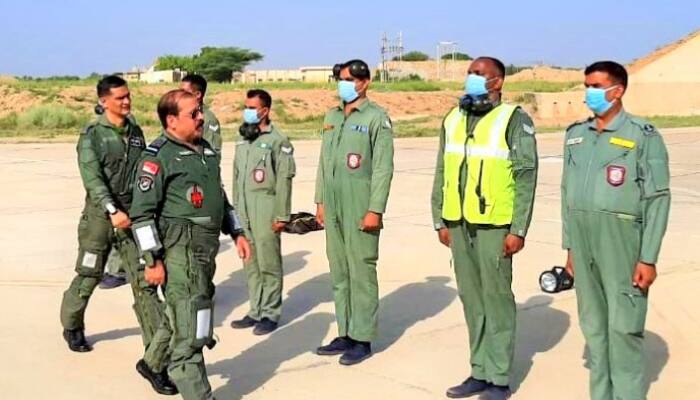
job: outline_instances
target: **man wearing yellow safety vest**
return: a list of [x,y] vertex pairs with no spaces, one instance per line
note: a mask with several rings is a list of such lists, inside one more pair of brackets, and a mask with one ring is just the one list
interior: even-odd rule
[[493,400],[510,398],[509,379],[513,356],[516,316],[516,305],[511,288],[512,274],[512,256],[522,249],[532,214],[538,167],[533,121],[521,108],[501,102],[501,91],[504,83],[505,67],[501,61],[490,57],[479,57],[469,67],[466,83],[466,94],[447,115],[443,122],[431,201],[433,220],[440,242],[451,249],[459,292],[469,332],[471,376],[461,384],[448,389],[446,395],[451,398],[469,397],[481,393],[483,399]]

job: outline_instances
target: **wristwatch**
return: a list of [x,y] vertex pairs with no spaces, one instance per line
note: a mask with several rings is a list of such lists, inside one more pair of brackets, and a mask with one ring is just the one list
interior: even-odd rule
[[118,210],[114,205],[113,203],[107,203],[105,206],[106,209],[110,215],[112,215],[116,214]]

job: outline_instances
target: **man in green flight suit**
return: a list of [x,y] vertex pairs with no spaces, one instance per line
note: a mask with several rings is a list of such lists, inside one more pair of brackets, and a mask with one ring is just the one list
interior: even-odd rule
[[332,355],[341,354],[340,363],[344,365],[356,364],[371,356],[371,341],[377,336],[378,288],[376,267],[380,232],[393,174],[393,141],[392,124],[386,112],[366,97],[370,81],[370,72],[366,62],[359,60],[352,60],[334,67],[341,104],[331,109],[325,116],[315,195],[318,222],[325,225],[327,253],[330,265],[339,335],[330,344],[317,348],[318,355]]
[[470,64],[465,87],[466,94],[448,114],[443,121],[431,200],[433,221],[440,243],[451,248],[457,283],[469,332],[471,376],[461,384],[448,389],[446,395],[451,398],[469,397],[481,393],[484,399],[506,399],[510,397],[509,381],[513,359],[516,317],[516,306],[512,289],[512,257],[523,248],[533,210],[538,166],[535,133],[532,119],[519,107],[501,102],[501,93],[505,76],[505,67],[500,60],[490,57],[479,57]]
[[628,82],[628,74],[623,66],[610,60],[592,63],[585,71],[586,102],[594,117],[575,123],[567,129],[563,154],[563,172],[561,190],[563,233],[563,246],[568,252],[566,267],[570,274],[574,274],[580,324],[590,353],[590,398],[596,400],[641,400],[646,398],[643,372],[644,360],[642,349],[649,288],[656,278],[656,263],[667,224],[670,204],[668,155],[662,137],[656,129],[646,121],[625,112],[622,101]]
[[158,115],[164,130],[161,136],[147,147],[137,170],[138,174],[131,211],[134,235],[145,264],[145,278],[151,285],[163,285],[166,299],[165,320],[149,344],[143,359],[136,364],[137,371],[153,385],[156,390],[166,366],[159,357],[165,347],[171,356],[166,372],[185,400],[203,400],[212,398],[211,388],[208,381],[202,351],[204,346],[213,347],[213,309],[215,258],[218,252],[220,231],[233,236],[240,257],[246,260],[250,258],[250,247],[243,234],[237,215],[228,202],[220,177],[219,156],[202,137],[203,123],[201,106],[194,96],[183,90],[174,90],[165,94],[158,103]]
[[130,280],[135,298],[134,309],[142,329],[144,344],[147,345],[154,330],[160,323],[162,308],[154,287],[150,287],[143,279],[143,273],[138,274],[139,264],[130,230],[129,208],[132,200],[132,190],[138,161],[145,146],[143,133],[131,115],[131,100],[129,88],[124,80],[116,76],[108,76],[98,82],[97,89],[99,104],[96,108],[99,117],[84,130],[79,139],[77,147],[79,169],[86,192],[86,200],[78,228],[79,253],[76,265],[77,274],[64,294],[61,306],[61,320],[64,330],[64,337],[70,349],[79,353],[93,350],[84,337],[84,315],[90,298],[103,273],[109,252],[113,246],[119,250],[120,262],[133,275]]
[[247,92],[243,117],[244,122],[239,131],[244,139],[237,143],[234,161],[233,196],[233,206],[238,210],[245,233],[251,244],[253,252],[251,261],[245,264],[249,294],[250,310],[244,318],[232,322],[231,327],[238,329],[255,326],[253,333],[257,335],[269,334],[277,328],[281,310],[282,300],[283,275],[280,234],[290,219],[292,180],[295,174],[295,165],[293,155],[293,148],[288,139],[271,123],[270,114],[272,99],[269,93],[260,89],[254,89]]
[[207,81],[202,75],[192,74],[184,77],[181,82],[180,88],[194,95],[202,108],[204,117],[203,133],[202,138],[208,142],[221,158],[222,146],[221,126],[217,118],[208,106],[204,103],[204,99],[207,88]]

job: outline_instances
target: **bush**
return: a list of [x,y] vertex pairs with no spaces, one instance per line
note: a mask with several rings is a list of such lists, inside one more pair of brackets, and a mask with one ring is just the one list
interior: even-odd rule
[[30,128],[55,129],[75,128],[83,125],[87,123],[89,116],[82,114],[76,114],[67,107],[60,105],[40,105],[28,109],[19,115],[16,122],[17,127],[25,129]]

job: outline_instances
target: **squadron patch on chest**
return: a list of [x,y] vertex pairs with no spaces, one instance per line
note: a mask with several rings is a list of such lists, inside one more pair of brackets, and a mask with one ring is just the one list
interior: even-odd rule
[[361,161],[362,157],[360,154],[354,153],[348,153],[347,156],[347,167],[350,169],[358,169],[361,165]]
[[622,185],[625,180],[626,171],[626,167],[622,166],[611,165],[607,167],[607,180],[609,184],[616,187]]
[[265,170],[263,169],[258,168],[253,171],[253,178],[256,183],[262,183],[264,182],[266,177]]
[[202,190],[198,185],[192,185],[187,191],[187,199],[190,201],[194,208],[202,208],[204,198]]

